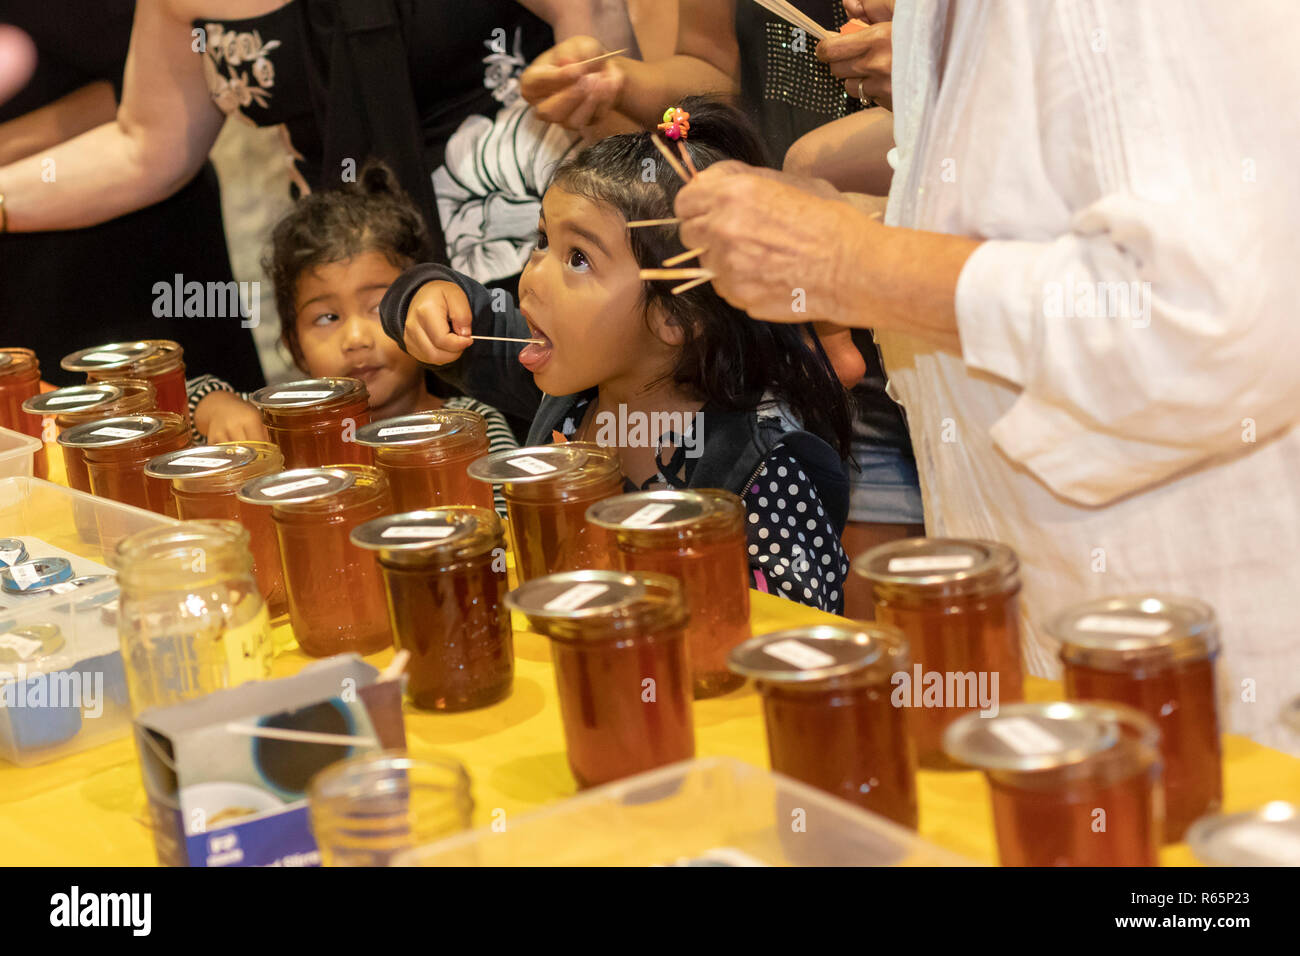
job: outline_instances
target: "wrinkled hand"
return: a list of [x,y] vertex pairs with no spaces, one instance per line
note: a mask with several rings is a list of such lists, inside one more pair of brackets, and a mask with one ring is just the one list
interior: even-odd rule
[[770,321],[803,322],[815,319],[835,319],[848,307],[840,300],[841,268],[851,268],[855,233],[874,225],[849,204],[800,189],[797,180],[772,171],[756,170],[734,160],[713,165],[693,178],[678,194],[674,207],[681,220],[680,235],[687,248],[706,247],[699,264],[714,273],[713,285],[721,297],[753,317]]
[[578,132],[603,120],[607,113],[616,107],[622,92],[625,76],[611,59],[579,67],[580,62],[609,52],[597,39],[586,36],[576,36],[568,39],[540,55],[520,76],[521,95],[535,108],[542,119]]
[[887,20],[871,24],[855,33],[829,36],[819,42],[815,50],[817,58],[829,64],[833,75],[843,80],[845,88],[850,96],[861,99],[871,97],[887,108],[892,109],[892,21]]
[[894,8],[894,0],[844,0],[844,9],[849,17],[865,21],[869,24],[892,20]]
[[463,290],[455,283],[444,281],[432,281],[424,285],[416,292],[408,309],[404,332],[404,346],[408,354],[427,365],[444,365],[456,361],[464,350],[471,345],[472,315],[468,299]]
[[195,425],[211,444],[240,441],[270,441],[260,410],[237,395],[223,390],[213,392],[201,399],[195,409]]

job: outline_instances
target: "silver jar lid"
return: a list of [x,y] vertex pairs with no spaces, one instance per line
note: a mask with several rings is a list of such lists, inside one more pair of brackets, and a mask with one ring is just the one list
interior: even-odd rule
[[897,629],[872,625],[857,627],[833,625],[816,625],[788,629],[754,637],[735,647],[729,654],[728,665],[732,671],[760,681],[800,683],[824,680],[847,675],[881,664],[887,665],[892,670],[907,667],[907,642]]
[[617,495],[595,503],[587,509],[586,519],[596,525],[612,530],[650,529],[668,531],[682,530],[715,511],[714,503],[706,496],[693,491],[659,490]]
[[1219,866],[1300,866],[1300,805],[1276,800],[1249,812],[1202,817],[1189,828],[1185,838],[1196,858],[1204,864]]
[[0,634],[0,664],[11,664],[24,663],[51,656],[64,647],[65,640],[59,627],[51,623],[38,623],[15,628]]
[[29,398],[23,402],[23,410],[31,414],[46,415],[54,415],[84,411],[119,400],[125,391],[119,386],[111,382],[97,382],[92,384],[63,387]]
[[566,444],[525,447],[493,453],[471,463],[466,470],[470,478],[486,482],[517,484],[550,480],[577,472],[586,463],[588,456],[585,450],[570,447]]
[[[585,570],[559,573],[532,579],[507,594],[506,601],[511,608],[535,618],[571,619],[604,616],[630,607],[645,597],[647,591],[644,579],[647,575],[598,570]],[[661,575],[653,575],[657,579],[673,580]]]
[[159,345],[152,342],[140,341],[109,344],[80,350],[63,357],[60,364],[64,370],[78,372],[91,372],[104,369],[113,369],[129,365],[151,356],[159,351]]
[[157,478],[167,479],[201,477],[216,475],[248,465],[257,459],[257,450],[244,445],[232,444],[198,446],[166,453],[150,460],[145,467],[145,474]]
[[358,444],[375,447],[411,446],[446,438],[465,432],[475,418],[482,419],[478,414],[467,410],[441,409],[414,413],[385,419],[365,425],[356,432],[355,440]]
[[438,509],[407,512],[373,519],[357,526],[350,533],[351,542],[361,548],[380,551],[421,551],[436,545],[454,547],[457,542],[469,539],[481,525],[478,519],[467,510]]
[[976,713],[964,715],[949,725],[943,733],[943,749],[948,756],[961,763],[984,770],[1040,771],[1076,764],[1113,747],[1119,742],[1127,726],[1155,745],[1159,737],[1155,725],[1143,715],[1123,705],[1056,701],[1052,702],[1021,702],[1002,705],[997,716],[983,717]]
[[59,434],[58,443],[66,446],[82,448],[98,448],[123,444],[153,435],[164,427],[164,421],[151,415],[131,415],[115,417],[77,425]]
[[6,593],[23,594],[31,594],[45,591],[62,582],[69,581],[73,576],[71,564],[66,558],[57,557],[30,560],[0,569],[0,586]]
[[259,408],[305,408],[361,394],[365,384],[357,379],[345,377],[320,377],[266,386],[254,392],[248,399]]
[[886,593],[911,592],[931,596],[970,596],[1000,593],[1018,584],[1018,560],[1011,548],[997,542],[974,539],[937,538],[911,538],[880,545],[858,556],[852,563],[853,572],[869,581],[876,591]]
[[254,478],[242,485],[237,493],[238,499],[247,503],[263,505],[275,505],[306,502],[326,498],[351,488],[355,483],[356,475],[347,469],[311,467],[295,469]]
[[24,562],[28,559],[28,551],[24,542],[17,538],[0,538],[0,568],[5,568]]
[[1171,661],[1201,659],[1215,654],[1219,649],[1218,628],[1215,614],[1210,606],[1196,599],[1155,594],[1117,596],[1075,605],[1057,615],[1048,625],[1048,632],[1061,643],[1061,657],[1066,662],[1103,669],[1122,665],[1126,660],[1159,658]]

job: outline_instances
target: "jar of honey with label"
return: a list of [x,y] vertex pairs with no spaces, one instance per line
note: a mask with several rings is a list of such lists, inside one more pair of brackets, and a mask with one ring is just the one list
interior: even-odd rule
[[[0,348],[0,426],[43,441],[43,422],[40,415],[31,413],[24,408],[26,402],[40,393],[40,370],[39,361],[32,350],[24,348]],[[33,474],[38,478],[44,479],[48,477],[48,460],[43,443],[35,453],[33,461]]]
[[282,450],[286,468],[327,467],[336,464],[372,464],[371,449],[356,441],[357,432],[371,422],[368,389],[360,379],[341,377],[329,377],[302,380],[264,387],[250,395],[250,401],[260,409],[270,438]]
[[[77,425],[113,417],[147,413],[156,409],[154,386],[143,380],[124,379],[119,381],[61,388],[35,396],[24,403],[24,409],[35,415],[52,416],[60,434]],[[63,454],[68,487],[90,494],[89,476],[80,448],[64,445]]]
[[617,451],[588,443],[571,442],[557,445],[530,447],[495,453],[470,464],[469,476],[482,482],[503,484],[517,575],[521,582],[548,574],[584,569],[609,569],[611,562],[607,532],[585,520],[587,508],[595,502],[622,492],[624,483]]
[[164,454],[151,460],[145,470],[148,476],[169,481],[180,519],[218,518],[236,521],[247,529],[255,576],[271,617],[276,617],[288,611],[279,546],[270,509],[240,501],[238,490],[253,478],[283,471],[283,458],[278,448],[270,443],[249,441],[194,447]]
[[189,407],[182,347],[174,341],[161,339],[110,344],[77,351],[65,357],[60,364],[65,370],[86,373],[88,383],[127,379],[146,380],[155,388],[156,409],[179,415],[189,428]]
[[912,829],[918,826],[918,811],[915,750],[909,733],[905,707],[894,705],[892,676],[909,668],[908,645],[900,632],[888,627],[819,625],[786,630],[753,638],[731,651],[730,664],[736,673],[753,679],[762,698],[772,769],[823,790]]
[[509,606],[525,615],[532,630],[550,639],[570,767],[580,787],[586,788],[694,757],[695,752],[690,671],[685,635],[686,614],[678,581],[666,575],[589,570],[548,575],[530,580],[506,595]]
[[489,446],[486,423],[481,415],[470,410],[440,409],[391,418],[369,424],[357,431],[356,442],[372,449],[375,464],[387,477],[397,510],[404,512],[451,505],[466,505],[492,509],[494,505],[491,485],[469,479],[466,469],[471,462],[488,454]]
[[587,508],[587,521],[605,530],[612,544],[611,556],[616,569],[632,572],[645,571],[668,574],[680,580],[688,613],[687,636],[696,699],[716,696],[742,685],[743,677],[728,668],[728,653],[750,637],[749,600],[749,569],[746,542],[744,505],[739,497],[724,490],[704,489],[687,491],[668,490],[633,493],[610,497]]
[[510,614],[504,602],[507,586],[503,525],[493,510],[475,507],[453,506],[376,518],[352,530],[351,539],[356,546],[376,552],[385,582],[396,648],[410,652],[407,692],[416,708],[460,712],[492,704],[509,694],[514,674],[513,639]]
[[238,490],[241,501],[270,509],[280,546],[291,626],[302,651],[312,657],[323,657],[341,653],[371,654],[392,645],[392,632],[383,582],[374,553],[353,545],[349,534],[359,525],[391,512],[391,499],[384,476],[371,466],[346,464],[325,468],[296,469],[253,479]]
[[1210,606],[1194,599],[1151,594],[1114,597],[1075,606],[1055,617],[1048,630],[1060,642],[1066,694],[1069,699],[1112,701],[1128,705],[1147,715],[1160,730],[1160,746],[1164,764],[1165,842],[1178,842],[1197,818],[1217,812],[1222,800],[1221,740],[1214,665],[1219,651],[1218,626]]
[[983,770],[989,782],[1000,862],[1005,866],[1157,866],[1163,822],[1159,731],[1145,715],[1118,703],[1043,702],[1005,704],[996,716],[964,715],[945,730],[944,749],[955,762]]
[[964,714],[1004,702],[1023,700],[1023,676],[1020,653],[1018,597],[1020,587],[1017,558],[1011,549],[995,542],[963,539],[913,538],[883,544],[859,556],[853,563],[853,572],[869,586],[877,622],[898,628],[907,638],[914,666],[906,687],[910,694],[909,717],[921,767],[952,768],[941,746],[944,727]]

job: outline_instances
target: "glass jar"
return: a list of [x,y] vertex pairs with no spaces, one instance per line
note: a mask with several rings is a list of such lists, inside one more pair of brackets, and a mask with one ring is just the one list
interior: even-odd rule
[[[0,348],[0,426],[43,441],[43,422],[41,416],[29,413],[24,407],[27,401],[40,393],[40,372],[39,361],[32,350],[24,348]],[[33,473],[36,478],[48,479],[48,457],[43,443],[35,453],[33,461]]]
[[355,440],[358,431],[371,422],[368,389],[360,379],[339,377],[308,379],[264,387],[250,395],[250,401],[260,409],[271,440],[281,449],[287,469],[331,466],[337,464],[372,464],[371,450]]
[[370,654],[392,645],[392,632],[382,577],[374,554],[351,543],[350,532],[359,525],[391,512],[391,500],[384,476],[372,467],[348,464],[325,468],[297,469],[253,479],[238,490],[241,501],[258,506],[269,506],[279,541],[291,625],[300,648],[308,656],[323,657],[341,653]]
[[396,648],[410,651],[407,692],[414,706],[428,710],[459,711],[482,707],[506,697],[513,683],[514,665],[511,619],[504,601],[507,585],[503,526],[493,510],[458,506],[404,513],[376,519],[354,528],[350,538],[356,546],[376,552],[386,588]]
[[907,639],[913,661],[912,700],[909,717],[921,767],[952,768],[942,748],[942,731],[956,718],[986,706],[969,698],[975,687],[983,687],[993,699],[988,704],[1023,700],[1023,678],[1020,654],[1018,598],[1020,587],[1017,556],[1007,546],[988,541],[934,538],[913,538],[882,544],[857,557],[852,571],[869,583],[877,622],[900,629]]
[[624,484],[617,452],[588,443],[572,443],[524,448],[495,453],[472,463],[467,470],[470,477],[486,483],[503,483],[517,576],[520,583],[548,574],[584,569],[608,569],[611,562],[606,531],[585,521],[587,508],[595,502],[622,492]]
[[117,543],[112,562],[118,573],[120,596],[117,620],[133,715],[148,708],[167,706],[251,681],[270,677],[271,637],[266,609],[253,576],[247,530],[233,521],[196,521],[138,532]]
[[1214,665],[1219,651],[1218,628],[1213,609],[1198,600],[1158,595],[1133,595],[1095,601],[1072,607],[1055,618],[1048,630],[1060,643],[1066,693],[1068,699],[1113,701],[1126,704],[1147,715],[1160,730],[1160,746],[1164,764],[1165,842],[1178,842],[1195,819],[1217,811],[1222,801],[1221,744]]
[[952,760],[984,770],[989,781],[1000,861],[1003,866],[1157,866],[1162,823],[1161,764],[1157,728],[1145,715],[1119,704],[1064,702],[1006,704],[993,718],[971,714],[954,721],[944,733],[944,747]]
[[728,653],[751,636],[749,612],[749,575],[744,506],[739,497],[727,491],[706,489],[687,491],[666,490],[626,494],[608,498],[587,508],[586,520],[604,529],[612,543],[611,562],[617,570],[658,572],[670,575],[681,581],[688,615],[687,638],[696,699],[718,696],[743,684],[744,677],[728,669]]
[[412,758],[400,751],[381,751],[340,761],[316,774],[308,789],[310,824],[324,866],[386,866],[401,853],[470,828],[473,808],[469,775],[462,764],[449,757]]
[[[153,386],[144,381],[127,379],[116,382],[60,388],[36,396],[24,403],[24,409],[36,415],[53,416],[55,424],[61,433],[77,425],[120,416],[143,414],[156,409]],[[90,493],[89,475],[79,446],[62,446],[67,484],[73,489]]]
[[218,518],[237,521],[248,530],[255,577],[271,617],[275,618],[288,611],[279,544],[269,509],[245,503],[238,498],[239,488],[253,478],[283,471],[283,458],[278,448],[271,443],[248,441],[195,447],[167,453],[150,460],[145,470],[148,476],[169,481],[178,516],[182,519]]
[[80,350],[65,357],[60,364],[66,370],[86,373],[88,383],[129,379],[144,379],[154,386],[156,409],[179,415],[190,426],[189,407],[182,347],[172,340],[144,340],[135,342],[117,343]]
[[1226,815],[1207,816],[1196,822],[1187,832],[1187,841],[1196,859],[1209,866],[1239,866],[1300,867],[1300,805],[1281,801],[1274,801],[1251,811]]
[[892,676],[909,667],[907,643],[901,633],[891,628],[869,626],[858,629],[829,624],[791,629],[753,638],[731,651],[730,666],[741,676],[753,678],[762,697],[771,768],[915,830],[918,826],[918,810],[915,751],[908,729],[906,710],[892,701]]
[[506,595],[507,605],[525,615],[532,630],[549,638],[570,767],[581,789],[694,757],[695,752],[690,671],[685,636],[686,614],[678,581],[666,575],[589,570],[548,575],[528,582]]
[[387,477],[397,510],[403,512],[446,506],[463,505],[494,509],[492,487],[468,478],[467,467],[471,462],[488,454],[489,448],[486,421],[479,413],[467,410],[443,409],[390,418],[369,424],[357,432],[356,442],[372,449],[375,464]]

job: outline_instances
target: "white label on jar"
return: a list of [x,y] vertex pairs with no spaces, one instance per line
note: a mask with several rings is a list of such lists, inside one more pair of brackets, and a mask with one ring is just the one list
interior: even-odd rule
[[78,590],[79,586],[70,582],[61,582],[54,585],[49,589],[53,592],[60,594]]
[[458,529],[454,526],[397,526],[388,528],[380,534],[382,538],[400,538],[441,539],[450,536]]
[[559,611],[571,611],[581,607],[596,597],[606,593],[609,589],[609,585],[585,582],[573,586],[543,605],[546,610]]
[[393,435],[436,432],[440,429],[442,423],[426,423],[426,424],[402,426],[394,426],[379,429],[377,433],[378,437],[387,437]]
[[547,474],[556,471],[556,466],[540,460],[531,456],[524,456],[511,459],[507,463],[520,470],[533,475]]
[[838,662],[833,656],[794,639],[788,639],[763,646],[763,651],[769,655],[802,670],[832,666]]
[[93,394],[81,394],[76,395],[52,396],[46,400],[46,404],[51,405],[62,405],[75,403],[94,404],[102,401],[101,396]]
[[263,495],[270,497],[277,497],[289,494],[296,491],[329,483],[330,478],[323,476],[314,476],[298,480],[264,488]]
[[271,394],[268,400],[291,399],[316,399],[329,398],[336,393],[332,390],[290,390]]
[[36,655],[42,650],[43,646],[40,641],[32,640],[13,633],[0,634],[0,647],[6,647],[16,652],[21,660],[29,659]]
[[23,551],[16,549],[9,550],[0,550],[0,562],[7,566],[12,564],[23,555]]
[[1162,635],[1170,630],[1172,622],[1166,619],[1154,618],[1122,617],[1102,615],[1089,615],[1079,619],[1076,626],[1079,630],[1112,634],[1125,634],[1154,637]]
[[13,579],[20,589],[27,590],[41,578],[41,574],[36,567],[30,564],[22,564],[12,567],[10,571]]
[[179,467],[187,467],[206,468],[221,467],[230,464],[229,460],[222,458],[213,458],[197,456],[185,456],[172,460],[171,465]]
[[129,358],[129,354],[117,352],[93,352],[83,356],[81,362],[115,362],[122,361]]
[[1019,754],[1037,754],[1053,752],[1060,749],[1062,742],[1055,736],[1032,721],[1022,717],[1009,717],[993,720],[988,726],[989,731]]
[[652,525],[661,517],[673,509],[673,504],[657,503],[652,503],[644,506],[628,516],[621,522],[621,526],[631,528],[644,528]]
[[1300,836],[1266,824],[1251,822],[1232,828],[1227,835],[1226,842],[1233,846],[1268,860],[1274,865],[1285,866],[1293,866],[1300,865]]
[[905,573],[923,571],[942,571],[966,569],[974,564],[974,555],[931,555],[926,556],[895,558],[890,560],[888,564],[888,571]]
[[127,429],[109,426],[105,426],[92,431],[91,434],[98,435],[104,435],[117,438],[134,438],[144,433],[141,430]]

